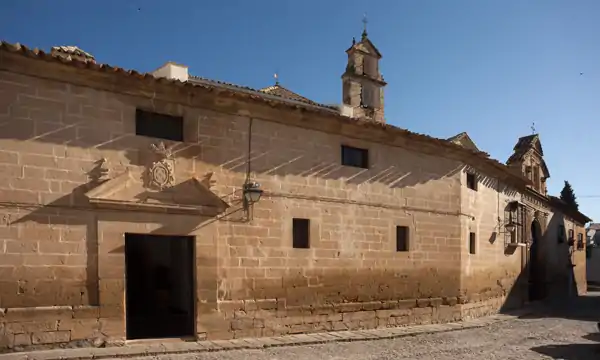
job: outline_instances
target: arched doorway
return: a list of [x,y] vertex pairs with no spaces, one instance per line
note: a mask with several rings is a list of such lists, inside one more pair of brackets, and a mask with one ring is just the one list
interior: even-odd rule
[[529,255],[529,301],[533,301],[542,300],[545,296],[544,271],[544,265],[542,257],[543,256],[541,246],[542,231],[541,226],[538,220],[534,219],[531,224],[531,243]]

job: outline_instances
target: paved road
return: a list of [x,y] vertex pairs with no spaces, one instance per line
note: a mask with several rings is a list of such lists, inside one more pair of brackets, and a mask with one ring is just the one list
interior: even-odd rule
[[385,340],[342,343],[332,343],[320,345],[271,348],[263,350],[251,350],[155,357],[142,357],[135,360],[166,359],[179,360],[325,360],[397,360],[401,359],[448,360],[452,359],[479,360],[522,360],[545,359],[586,360],[600,359],[600,334],[595,326],[600,317],[600,297],[588,297],[568,306],[563,306],[560,312],[553,311],[533,318],[513,320],[494,324],[484,328]]

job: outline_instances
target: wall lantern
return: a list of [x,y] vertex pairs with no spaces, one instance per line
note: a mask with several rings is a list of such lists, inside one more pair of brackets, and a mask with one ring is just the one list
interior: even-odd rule
[[512,234],[516,229],[516,224],[513,223],[511,219],[511,221],[505,225],[505,228],[507,232]]
[[513,234],[512,233],[516,230],[518,223],[519,214],[518,213],[519,205],[517,201],[513,201],[509,202],[506,209],[508,213],[504,216],[508,217],[508,221],[505,223],[504,227],[507,233]]
[[244,207],[247,208],[251,205],[259,201],[264,191],[260,188],[260,184],[257,182],[246,182],[243,187],[243,195]]

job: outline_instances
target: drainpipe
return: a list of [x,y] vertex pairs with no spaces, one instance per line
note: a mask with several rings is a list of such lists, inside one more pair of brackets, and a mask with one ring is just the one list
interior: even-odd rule
[[568,287],[568,297],[570,300],[573,296],[572,292],[573,280],[572,281],[573,277],[572,271],[573,269],[572,266],[569,272]]
[[[574,269],[573,264],[574,266],[574,262],[572,258],[571,249],[569,248],[569,255],[568,268],[569,266],[568,273],[568,299],[571,299],[573,296],[572,291],[574,274],[573,273]],[[573,235],[575,238],[575,232],[573,227]],[[569,240],[568,238],[567,245]]]

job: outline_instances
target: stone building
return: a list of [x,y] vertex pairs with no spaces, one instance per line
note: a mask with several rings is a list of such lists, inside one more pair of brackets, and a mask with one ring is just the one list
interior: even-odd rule
[[586,280],[589,286],[597,287],[600,286],[600,248],[597,246],[600,241],[600,223],[590,223],[586,229]]
[[545,265],[548,273],[546,279],[547,296],[558,299],[562,297],[585,294],[587,290],[587,279],[586,270],[587,266],[586,235],[585,224],[592,221],[588,217],[573,209],[557,197],[550,196],[552,211],[544,238],[546,245],[544,249]]
[[[101,339],[113,343],[131,339],[182,338],[224,339],[454,321],[515,307],[544,294],[547,272],[529,270],[532,244],[541,243],[553,210],[544,185],[548,177],[538,136],[521,139],[507,165],[490,158],[465,133],[447,140],[414,133],[384,123],[384,81],[378,68],[381,55],[365,33],[359,42],[353,41],[342,78],[342,106],[320,105],[279,85],[257,90],[189,75],[187,67],[170,62],[149,75],[97,63],[93,56],[75,47],[55,47],[50,54],[7,43],[0,44],[0,345],[11,347]],[[538,267],[545,269],[545,255],[536,255]]]

